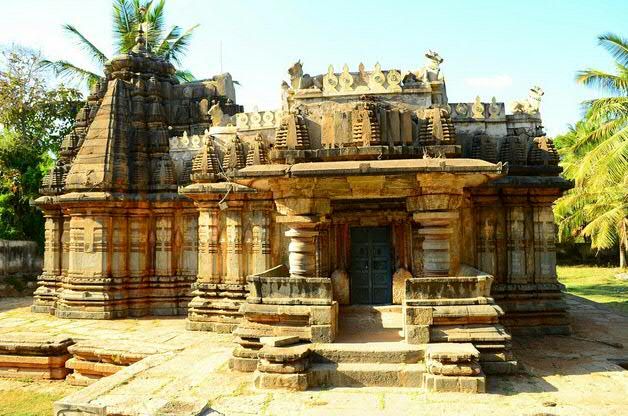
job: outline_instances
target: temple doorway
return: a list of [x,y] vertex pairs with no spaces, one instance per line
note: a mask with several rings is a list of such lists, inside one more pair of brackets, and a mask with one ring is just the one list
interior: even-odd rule
[[350,296],[351,304],[372,305],[386,305],[392,303],[392,257],[390,227],[351,227],[350,231],[351,251],[351,262],[349,271],[350,277]]

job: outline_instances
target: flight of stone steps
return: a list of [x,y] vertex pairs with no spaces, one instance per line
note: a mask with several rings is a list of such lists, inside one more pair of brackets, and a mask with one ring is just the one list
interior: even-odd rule
[[422,387],[425,368],[423,361],[425,351],[423,346],[414,346],[391,342],[362,343],[351,343],[317,344],[312,346],[310,356],[311,362],[308,377],[308,383],[310,387],[327,387],[331,386],[346,387],[374,386],[381,387]]

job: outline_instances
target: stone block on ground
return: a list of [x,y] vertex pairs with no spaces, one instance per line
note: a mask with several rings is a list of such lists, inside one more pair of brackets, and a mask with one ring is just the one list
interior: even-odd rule
[[437,375],[450,376],[472,376],[480,374],[481,368],[479,364],[473,361],[465,362],[445,363],[438,361],[427,359],[426,366],[429,373]]
[[287,346],[299,343],[299,337],[295,336],[281,336],[279,337],[261,337],[260,342],[265,345],[271,347],[278,347]]
[[434,343],[428,345],[426,351],[426,357],[431,360],[451,363],[466,362],[479,359],[480,355],[479,351],[471,343]]
[[10,334],[0,334],[0,354],[15,355],[19,355],[24,356],[28,355],[39,356],[57,356],[67,354],[68,347],[75,343],[70,337],[62,335],[54,335],[34,333],[14,333]]
[[85,386],[101,378],[109,376],[151,355],[177,350],[177,347],[168,347],[151,343],[137,342],[132,342],[121,340],[112,341],[104,340],[80,341],[67,349],[74,356],[65,363],[68,370],[73,370],[73,374],[68,380],[69,384]]
[[477,376],[469,377],[456,377],[437,375],[426,373],[424,376],[424,386],[428,392],[445,392],[468,393],[485,393],[485,378],[482,374]]
[[65,378],[69,371],[65,367],[66,361],[71,357],[67,349],[75,342],[69,337],[61,335],[53,336],[47,334],[31,333],[0,334],[0,377],[46,379],[56,380]]
[[393,304],[402,304],[405,297],[405,292],[406,280],[410,279],[412,278],[412,274],[404,268],[400,268],[394,273],[392,278],[393,284],[392,290]]
[[427,344],[430,340],[430,327],[427,325],[406,325],[404,329],[405,335],[405,339],[408,344]]
[[306,373],[287,374],[269,373],[256,371],[254,377],[254,383],[257,388],[262,389],[277,389],[297,391],[305,391],[308,387],[308,378]]

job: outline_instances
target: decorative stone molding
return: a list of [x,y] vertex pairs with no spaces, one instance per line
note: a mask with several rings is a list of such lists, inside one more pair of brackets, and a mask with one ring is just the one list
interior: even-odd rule
[[455,122],[468,121],[504,122],[506,118],[506,113],[505,104],[502,102],[497,102],[496,98],[492,97],[491,102],[487,103],[481,101],[479,95],[473,103],[449,103],[448,106],[451,111],[451,117]]
[[259,111],[240,113],[235,115],[237,131],[247,131],[269,129],[273,129],[278,128],[284,113],[282,110],[270,110],[268,111]]
[[349,71],[349,67],[345,64],[341,73],[336,74],[332,65],[328,66],[328,72],[323,76],[322,91],[323,96],[336,96],[375,93],[398,93],[402,91],[401,83],[402,81],[402,74],[397,70],[392,70],[382,71],[379,63],[376,63],[373,70],[369,72],[364,70],[364,65],[360,63],[358,71],[353,73]]

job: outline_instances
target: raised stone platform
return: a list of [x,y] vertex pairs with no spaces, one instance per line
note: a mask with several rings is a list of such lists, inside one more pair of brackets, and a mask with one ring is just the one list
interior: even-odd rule
[[485,393],[485,377],[479,363],[480,353],[472,344],[468,343],[454,344],[456,343],[436,343],[427,345],[426,354],[426,363],[427,371],[424,377],[425,388],[429,391],[442,392],[481,393]]
[[86,386],[103,377],[109,376],[151,355],[172,351],[180,350],[182,348],[171,347],[155,344],[138,342],[120,341],[93,340],[80,342],[69,347],[68,351],[73,357],[66,362],[66,368],[73,371],[66,379],[71,385]]
[[65,366],[66,362],[70,357],[68,347],[75,343],[69,336],[52,336],[45,334],[22,333],[0,334],[0,377],[25,378],[63,380],[69,372]]

